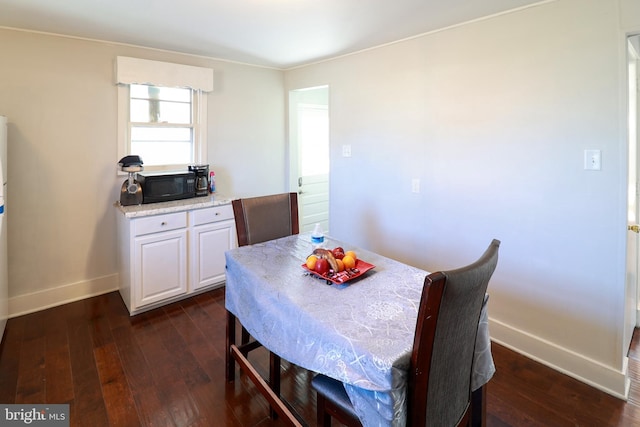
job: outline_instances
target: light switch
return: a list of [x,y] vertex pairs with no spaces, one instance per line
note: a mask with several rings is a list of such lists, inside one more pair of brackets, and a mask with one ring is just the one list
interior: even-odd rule
[[584,150],[584,170],[601,170],[601,150]]
[[345,157],[351,157],[351,145],[346,144],[348,145],[342,145],[342,156]]

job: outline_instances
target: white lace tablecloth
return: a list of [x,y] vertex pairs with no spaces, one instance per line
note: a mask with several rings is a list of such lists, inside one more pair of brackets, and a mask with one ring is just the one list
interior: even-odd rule
[[[359,258],[377,267],[354,281],[343,285],[327,285],[325,281],[306,274],[301,265],[314,248],[307,233],[253,245],[237,248],[226,253],[226,307],[263,346],[294,364],[342,381],[362,421],[365,426],[400,426],[406,424],[406,379],[413,342],[418,307],[424,280],[428,272],[330,238],[325,238],[324,248],[341,246],[346,250],[355,250]],[[496,371],[491,355],[485,302],[482,313],[476,348],[476,359],[472,387],[476,389],[486,383]]]

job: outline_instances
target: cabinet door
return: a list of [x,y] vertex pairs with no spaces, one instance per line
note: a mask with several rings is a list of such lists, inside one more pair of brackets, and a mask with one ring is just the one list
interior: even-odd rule
[[224,253],[228,250],[236,246],[235,227],[234,221],[227,220],[194,227],[193,231],[191,252],[192,256],[192,287],[194,290],[215,284],[224,282],[225,278],[225,267],[226,263]]
[[134,270],[134,285],[135,305],[138,307],[160,301],[175,296],[187,293],[187,255],[186,251],[187,233],[186,228],[167,232],[151,234],[135,238],[135,245],[133,266]]

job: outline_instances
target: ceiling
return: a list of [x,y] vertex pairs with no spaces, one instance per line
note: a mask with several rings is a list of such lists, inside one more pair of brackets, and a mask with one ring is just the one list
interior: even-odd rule
[[539,3],[539,0],[180,0],[0,0],[0,26],[114,42],[187,53],[262,66],[286,69],[358,51],[481,18]]

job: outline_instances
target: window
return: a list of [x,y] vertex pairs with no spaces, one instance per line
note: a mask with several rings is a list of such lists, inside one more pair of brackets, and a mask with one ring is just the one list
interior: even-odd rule
[[143,159],[145,171],[159,171],[185,168],[187,164],[200,163],[207,163],[207,144],[206,131],[207,125],[206,92],[212,90],[213,74],[210,69],[123,57],[118,57],[116,64],[116,77],[118,84],[118,158],[131,154],[139,155]]
[[171,88],[147,85],[138,85],[132,84],[130,88],[130,149],[132,154],[137,154],[141,156],[146,166],[160,166],[172,164],[186,164],[195,162],[194,153],[193,95],[191,89],[181,88]]

